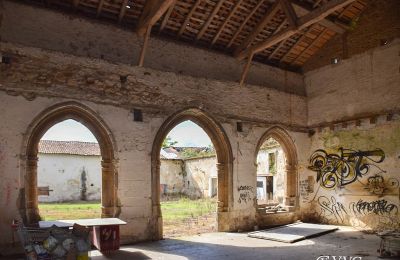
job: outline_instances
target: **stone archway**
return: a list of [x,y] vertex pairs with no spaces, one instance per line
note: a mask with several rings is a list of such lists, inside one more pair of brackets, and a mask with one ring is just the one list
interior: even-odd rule
[[37,176],[38,150],[39,141],[49,128],[58,123],[65,120],[70,119],[76,120],[86,126],[95,136],[99,143],[102,159],[101,163],[102,173],[102,193],[101,197],[102,211],[102,217],[112,217],[119,214],[119,210],[117,204],[117,188],[118,182],[116,166],[116,159],[114,153],[116,150],[115,143],[110,130],[104,122],[89,108],[77,102],[66,102],[49,107],[38,115],[31,123],[25,136],[22,154],[26,154],[22,162],[25,171],[25,189],[25,202],[23,204],[22,216],[28,224],[36,223],[40,218],[38,207]]
[[232,185],[232,165],[233,157],[231,147],[228,138],[223,129],[219,124],[202,110],[194,108],[190,108],[176,113],[169,117],[161,126],[156,135],[152,148],[151,161],[152,183],[152,207],[154,234],[154,239],[162,239],[162,217],[160,203],[160,151],[163,141],[171,130],[180,123],[187,120],[191,120],[202,128],[209,136],[215,148],[217,156],[218,193],[218,202],[217,217],[218,231],[227,231],[227,223],[222,223],[223,215],[231,210],[233,202]]
[[292,139],[288,133],[283,129],[276,126],[269,129],[263,134],[258,143],[256,147],[255,154],[255,165],[257,165],[257,155],[260,149],[263,144],[267,139],[272,138],[276,140],[281,146],[284,152],[286,157],[286,162],[285,169],[286,173],[285,176],[286,182],[285,180],[286,185],[284,205],[296,208],[298,206],[296,202],[297,192],[297,157],[296,148]]

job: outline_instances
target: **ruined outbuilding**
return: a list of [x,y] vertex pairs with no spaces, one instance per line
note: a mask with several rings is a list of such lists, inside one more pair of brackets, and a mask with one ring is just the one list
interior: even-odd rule
[[[264,0],[212,0],[128,0],[20,1],[0,0],[0,209],[0,248],[9,247],[12,235],[10,225],[15,218],[31,224],[39,220],[37,180],[37,157],[39,140],[51,126],[66,119],[74,119],[89,128],[99,141],[101,155],[102,193],[102,217],[120,217],[128,224],[120,231],[123,243],[162,239],[162,215],[160,209],[160,148],[168,132],[179,123],[189,119],[202,127],[212,140],[217,155],[218,197],[217,222],[219,231],[245,231],[260,227],[291,223],[297,220],[308,222],[350,225],[363,230],[399,230],[400,106],[400,0]],[[280,202],[285,210],[274,213],[259,210],[257,204],[257,154],[263,143],[271,137],[279,143],[285,155],[284,193]]]

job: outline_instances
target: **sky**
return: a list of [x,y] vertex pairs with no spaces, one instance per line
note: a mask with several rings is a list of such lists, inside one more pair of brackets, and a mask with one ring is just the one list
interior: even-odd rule
[[[42,138],[44,140],[72,141],[97,142],[96,138],[94,136],[90,131],[90,130],[80,123],[74,120],[71,119],[60,122],[52,127],[46,132]],[[193,122],[188,120],[181,123],[171,130],[168,136],[173,141],[179,142],[174,146],[180,146],[184,147],[188,146],[203,147],[207,147],[212,144],[210,139],[203,129]]]
[[97,142],[97,141],[95,137],[87,127],[80,123],[72,119],[68,119],[57,124],[52,127],[43,135],[42,139],[45,140],[68,141]]
[[203,129],[193,122],[189,120],[181,123],[174,127],[167,136],[171,138],[172,141],[177,141],[178,143],[174,146],[188,147],[186,146],[195,147],[207,147],[212,144],[210,139]]

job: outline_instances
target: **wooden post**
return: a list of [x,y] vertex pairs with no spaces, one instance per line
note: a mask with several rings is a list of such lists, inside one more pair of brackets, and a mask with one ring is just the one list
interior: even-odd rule
[[143,67],[145,53],[147,48],[149,38],[151,31],[151,26],[149,26],[146,31],[146,33],[144,37],[144,40],[143,45],[141,50],[140,55],[138,66]]
[[245,80],[247,76],[248,72],[249,71],[252,60],[254,53],[251,53],[243,70],[240,81],[240,86],[243,86]]

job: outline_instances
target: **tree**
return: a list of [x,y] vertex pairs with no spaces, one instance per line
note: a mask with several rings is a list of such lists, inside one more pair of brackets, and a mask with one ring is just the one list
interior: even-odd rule
[[177,141],[173,141],[172,142],[171,137],[167,136],[163,141],[162,146],[162,148],[165,148],[170,147],[178,143]]

